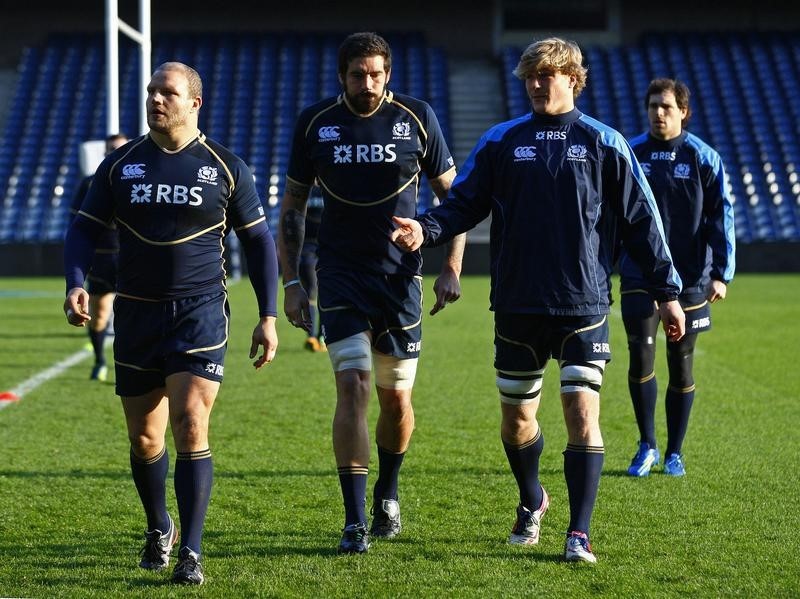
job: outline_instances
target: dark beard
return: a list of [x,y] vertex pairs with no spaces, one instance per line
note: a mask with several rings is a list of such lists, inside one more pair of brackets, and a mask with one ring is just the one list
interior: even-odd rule
[[383,94],[378,95],[366,92],[354,96],[346,95],[347,99],[351,106],[360,114],[368,114],[374,111],[379,105],[383,97]]

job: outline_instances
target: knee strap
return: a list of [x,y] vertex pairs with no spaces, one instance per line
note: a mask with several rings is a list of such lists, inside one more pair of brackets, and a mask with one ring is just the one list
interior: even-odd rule
[[561,362],[561,393],[588,392],[592,392],[598,394],[602,384],[605,361],[571,362]]
[[375,383],[378,387],[397,390],[406,389],[411,389],[414,383],[418,360],[417,358],[404,359],[389,355],[376,352],[372,353],[375,366]]
[[331,343],[327,345],[329,355],[334,371],[337,372],[348,369],[356,369],[369,372],[372,368],[371,351],[371,343],[369,335],[365,331],[341,340]]
[[512,405],[523,405],[537,400],[541,394],[542,380],[544,369],[534,371],[504,371],[498,370],[496,374],[496,385],[499,391],[501,402]]

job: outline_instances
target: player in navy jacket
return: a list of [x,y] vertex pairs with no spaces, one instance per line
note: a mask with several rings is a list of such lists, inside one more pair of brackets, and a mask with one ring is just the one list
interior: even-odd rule
[[495,365],[502,412],[501,435],[507,457],[520,489],[520,501],[509,543],[532,545],[538,543],[541,518],[548,508],[549,498],[539,482],[539,462],[544,440],[536,418],[545,366],[551,356],[560,362],[561,396],[568,437],[563,463],[571,511],[564,553],[566,561],[597,561],[589,543],[589,526],[599,483],[604,450],[599,424],[599,392],[605,364],[610,358],[608,323],[611,269],[621,240],[647,275],[647,286],[659,300],[665,328],[675,340],[683,335],[683,314],[676,300],[681,287],[666,244],[650,189],[628,145],[619,133],[576,110],[574,101],[585,85],[586,75],[579,46],[557,37],[532,43],[522,55],[514,74],[524,80],[534,112],[491,128],[477,143],[443,204],[416,219],[394,218],[398,226],[392,237],[406,250],[442,243],[461,231],[466,231],[491,214],[491,308],[495,313]]
[[98,235],[112,222],[117,224],[120,240],[118,287],[115,308],[115,366],[117,394],[121,396],[131,445],[130,466],[148,521],[140,567],[160,571],[168,566],[171,548],[178,538],[178,530],[166,507],[166,479],[169,463],[165,442],[166,425],[170,422],[177,452],[174,479],[181,531],[180,549],[171,580],[185,584],[202,584],[204,577],[200,562],[202,533],[213,480],[213,467],[208,438],[209,418],[223,375],[229,316],[222,252],[225,230],[235,230],[247,255],[251,281],[258,301],[259,321],[252,334],[251,359],[264,347],[254,364],[257,369],[274,358],[278,342],[275,330],[277,291],[277,263],[275,248],[251,174],[244,162],[219,144],[207,139],[198,129],[198,113],[202,103],[202,83],[197,71],[179,62],[167,62],[156,68],[147,89],[148,134],[133,140],[104,159],[65,240],[65,268],[67,295],[64,306],[69,324],[82,327],[89,319],[84,281]]
[[[666,346],[669,380],[666,396],[667,436],[664,470],[668,475],[681,476],[686,472],[681,451],[695,394],[693,371],[693,356],[698,334],[711,328],[710,303],[724,298],[735,269],[735,243],[733,211],[722,161],[718,152],[684,128],[690,116],[689,89],[684,83],[670,79],[654,79],[644,95],[650,126],[649,131],[633,139],[631,145],[652,188],[675,265],[683,282],[683,289],[679,301],[686,315],[687,334],[678,342],[668,340]],[[646,476],[661,457],[657,445],[654,425],[657,385],[654,368],[655,357],[656,305],[659,300],[648,291],[642,269],[624,251],[620,260],[622,313],[628,338],[629,354],[629,387],[640,434],[639,448],[628,470],[631,476]]]
[[[391,49],[381,36],[367,32],[349,35],[338,49],[338,74],[344,92],[304,109],[297,119],[281,212],[280,254],[285,288],[285,313],[293,325],[309,330],[311,325],[308,297],[300,282],[298,270],[303,237],[304,216],[310,188],[317,179],[325,202],[318,234],[318,309],[336,381],[337,401],[333,427],[333,442],[345,508],[345,526],[338,551],[342,553],[366,553],[370,535],[389,539],[399,532],[398,474],[414,428],[412,391],[421,344],[422,292],[420,252],[404,253],[390,241],[393,214],[415,216],[420,178],[425,174],[437,196],[444,198],[455,175],[455,166],[435,115],[428,103],[387,90],[391,74]],[[370,450],[366,416],[373,366],[380,411],[376,430],[379,470],[373,491],[372,524],[368,533],[365,499]],[[464,244],[463,234],[452,244],[440,276],[435,283],[436,302],[432,314],[460,296],[459,278]]]

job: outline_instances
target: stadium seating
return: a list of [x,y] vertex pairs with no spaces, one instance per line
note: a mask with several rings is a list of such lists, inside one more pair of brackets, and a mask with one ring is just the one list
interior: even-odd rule
[[[630,137],[646,129],[646,115],[641,97],[651,77],[676,76],[691,86],[693,113],[689,129],[718,149],[724,160],[734,201],[738,241],[800,241],[800,104],[800,34],[658,33],[644,35],[637,45],[584,48],[590,75],[588,89],[578,98],[578,107]],[[0,145],[0,243],[55,241],[62,239],[68,218],[68,208],[80,178],[78,148],[84,140],[105,137],[104,49],[102,35],[53,34],[42,45],[24,49],[18,68],[18,78]],[[153,64],[178,59],[194,65],[205,79],[206,99],[200,123],[203,130],[244,158],[252,169],[273,227],[277,217],[294,121],[300,108],[339,91],[335,56],[341,36],[337,34],[214,34],[161,34],[154,39]],[[428,100],[435,109],[448,140],[451,132],[447,60],[443,49],[429,46],[419,32],[387,35],[395,55],[391,88]],[[134,136],[139,130],[138,54],[130,43],[121,43],[120,129]],[[523,84],[511,75],[521,49],[505,47],[500,56],[509,116],[517,116],[530,110]],[[420,211],[430,207],[433,196],[426,179],[421,182]]]
[[[53,34],[42,47],[26,48],[19,65],[18,81],[0,148],[0,243],[61,241],[68,221],[68,209],[80,178],[78,150],[83,140],[105,138],[104,49],[102,35]],[[204,78],[205,102],[200,121],[201,129],[237,153],[251,166],[273,227],[277,219],[294,122],[300,109],[324,97],[338,93],[337,56],[340,34],[162,34],[153,41],[153,64],[176,59],[194,66]],[[425,99],[434,106],[447,136],[449,107],[446,58],[440,49],[427,46],[419,33],[387,34],[395,59],[390,88]],[[120,49],[120,129],[132,136],[140,131],[138,120],[141,107],[138,78],[138,54],[132,44],[122,42]],[[420,210],[431,205],[432,193],[426,181],[421,185]]]
[[[800,162],[800,107],[796,102],[800,88],[800,33],[757,33],[673,34],[660,32],[644,35],[639,44],[621,47],[584,47],[590,83],[577,102],[581,110],[615,128],[629,138],[647,129],[647,122],[642,95],[652,77],[676,77],[686,82],[692,92],[692,114],[689,129],[717,149],[724,160],[734,203],[737,240],[744,243],[756,241],[800,241],[800,177],[797,172]],[[502,56],[509,114],[514,116],[530,110],[523,85],[510,74],[520,55],[521,48],[505,48]]]

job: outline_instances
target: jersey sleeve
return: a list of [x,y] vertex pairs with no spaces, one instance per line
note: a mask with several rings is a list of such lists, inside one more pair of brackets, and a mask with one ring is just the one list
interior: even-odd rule
[[703,189],[704,193],[703,206],[706,219],[706,239],[711,251],[712,258],[710,275],[712,279],[721,281],[727,284],[733,279],[735,268],[735,249],[734,210],[728,190],[727,178],[721,158],[715,151],[710,162],[707,166],[707,172],[703,182]]
[[92,178],[90,175],[89,177],[85,177],[80,181],[72,200],[69,211],[69,216],[70,222],[76,217],[90,186]]
[[617,215],[622,243],[647,280],[652,294],[659,301],[676,299],[682,289],[682,283],[674,264],[666,241],[662,223],[652,191],[637,160],[628,144],[620,134],[603,136],[601,143],[607,145],[603,160],[603,181],[612,202],[612,207]]
[[111,172],[114,166],[111,158],[107,157],[102,161],[95,174],[83,200],[79,207],[79,213],[106,226],[110,226],[114,217],[114,206],[111,182]]
[[457,235],[471,229],[488,216],[491,210],[492,173],[486,136],[484,136],[473,149],[460,173],[456,177],[447,197],[443,203],[418,218],[425,233],[425,246],[436,246],[447,242]]
[[310,186],[313,182],[315,176],[314,169],[307,146],[306,131],[309,125],[309,111],[307,110],[301,113],[296,122],[290,153],[288,166],[286,171],[287,177],[299,183]]
[[234,169],[234,189],[229,202],[228,217],[234,230],[251,226],[257,222],[265,219],[265,212],[257,192],[253,176],[249,168],[241,160],[237,160]]
[[421,165],[426,175],[430,179],[434,179],[438,177],[449,170],[454,167],[454,161],[445,139],[438,120],[432,108],[427,104],[424,104],[425,112],[425,119],[427,136],[426,145],[426,151],[421,162]]

